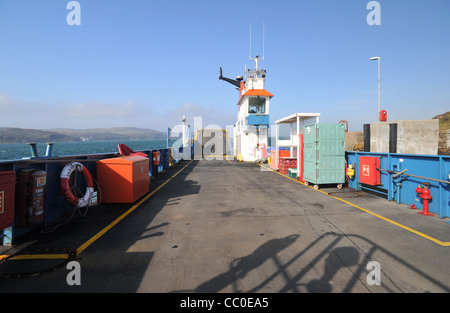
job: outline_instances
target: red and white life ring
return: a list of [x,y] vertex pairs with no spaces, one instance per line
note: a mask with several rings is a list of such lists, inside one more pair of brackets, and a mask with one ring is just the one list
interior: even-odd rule
[[[94,192],[94,188],[93,179],[91,174],[85,166],[78,162],[72,162],[65,165],[60,175],[60,183],[62,192],[66,200],[71,204],[77,207],[83,207],[87,206],[92,198]],[[85,179],[87,188],[83,198],[79,198],[71,191],[70,182],[70,176],[75,170],[81,172]]]

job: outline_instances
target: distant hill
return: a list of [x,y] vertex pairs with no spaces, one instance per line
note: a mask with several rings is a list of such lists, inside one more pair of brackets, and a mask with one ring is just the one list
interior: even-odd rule
[[446,131],[450,130],[450,111],[436,116],[432,119],[439,119],[440,125],[440,131]]
[[439,154],[442,155],[450,155],[450,111],[436,116],[432,119],[439,119]]
[[40,130],[32,129],[12,128],[0,127],[0,143],[17,143],[40,142],[64,142],[90,140],[151,140],[166,139],[167,135],[166,133],[151,129],[135,128],[130,127],[128,128],[119,127],[113,128],[77,129],[50,129]]
[[32,129],[12,128],[8,128],[0,127],[0,143],[16,143],[39,142],[57,142],[72,141],[76,141],[77,138],[56,132]]

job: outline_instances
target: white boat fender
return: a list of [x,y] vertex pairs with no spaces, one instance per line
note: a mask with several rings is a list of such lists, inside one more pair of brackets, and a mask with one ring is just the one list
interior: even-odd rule
[[[90,202],[92,198],[94,192],[94,188],[93,179],[91,174],[85,166],[78,162],[72,162],[65,165],[60,175],[60,180],[61,190],[66,200],[71,204],[79,208],[87,206]],[[83,198],[78,198],[72,191],[70,185],[70,176],[75,170],[82,173],[85,179],[87,188]]]

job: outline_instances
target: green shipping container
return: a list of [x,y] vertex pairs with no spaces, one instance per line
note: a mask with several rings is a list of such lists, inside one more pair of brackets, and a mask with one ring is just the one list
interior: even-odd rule
[[317,189],[319,184],[338,184],[338,187],[342,187],[342,185],[345,181],[345,126],[342,124],[320,124],[314,124],[304,125],[303,129],[304,145],[304,168],[303,179],[308,183],[314,184]]

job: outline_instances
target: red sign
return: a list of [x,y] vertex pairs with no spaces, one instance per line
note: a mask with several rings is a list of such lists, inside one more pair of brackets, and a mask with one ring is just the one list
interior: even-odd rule
[[362,183],[375,186],[380,185],[381,180],[379,168],[380,168],[380,159],[377,157],[371,157],[361,156],[359,159],[359,179],[360,183]]

